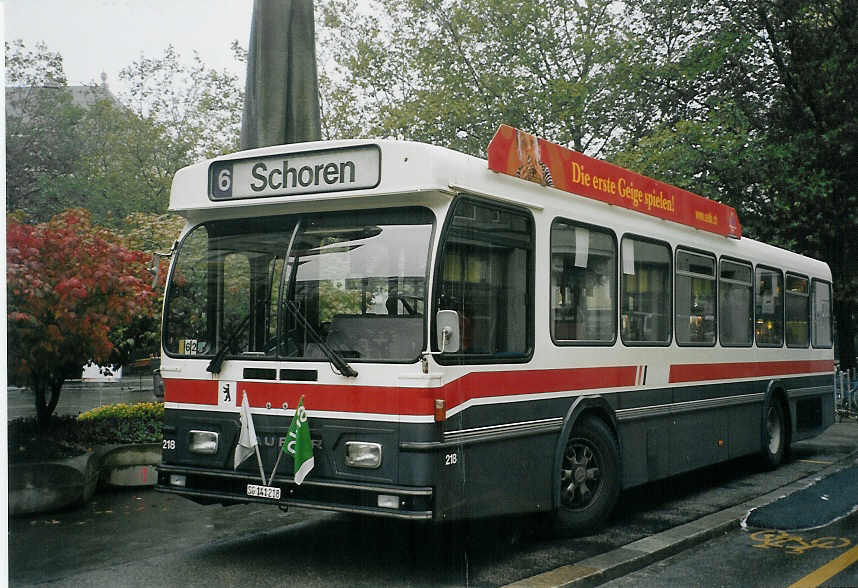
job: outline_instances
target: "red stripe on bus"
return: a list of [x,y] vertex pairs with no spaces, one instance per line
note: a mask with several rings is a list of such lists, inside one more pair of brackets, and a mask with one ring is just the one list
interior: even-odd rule
[[808,373],[831,372],[834,366],[833,360],[802,360],[795,361],[753,362],[701,364],[676,364],[670,366],[669,383],[690,382],[772,376]]
[[301,396],[305,396],[305,406],[310,410],[386,414],[417,415],[433,414],[434,400],[438,395],[441,388],[406,388],[378,386],[292,384],[268,382],[250,382],[240,381],[237,386],[237,397],[241,399],[246,391],[251,407],[266,407],[269,402],[272,408],[282,408],[283,402],[287,403],[289,408],[294,408]]
[[637,366],[617,366],[611,367],[493,372],[472,372],[445,386],[444,388],[449,410],[471,399],[526,394],[634,386]]
[[[282,408],[284,402],[293,409],[301,395],[307,396],[305,404],[309,410],[404,415],[434,415],[434,399],[441,398],[446,400],[448,411],[471,399],[529,394],[634,386],[637,366],[619,366],[614,367],[488,372],[472,372],[442,387],[428,388],[303,384],[238,381],[236,398],[240,399],[246,391],[251,407]],[[169,402],[197,404],[217,404],[217,387],[215,381],[165,380],[165,400]]]
[[164,378],[164,398],[165,402],[212,405],[218,405],[218,382],[214,381],[198,380],[171,379]]

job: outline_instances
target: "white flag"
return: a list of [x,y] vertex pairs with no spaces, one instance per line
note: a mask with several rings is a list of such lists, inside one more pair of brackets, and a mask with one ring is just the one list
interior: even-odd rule
[[234,463],[234,470],[245,460],[254,453],[258,443],[246,393],[244,391],[240,414],[241,428],[239,440],[235,450]]

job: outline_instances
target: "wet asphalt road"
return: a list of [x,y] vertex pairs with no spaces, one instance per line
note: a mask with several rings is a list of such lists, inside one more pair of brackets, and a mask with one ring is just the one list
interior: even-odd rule
[[[14,586],[48,583],[58,586],[139,586],[166,585],[201,586],[301,584],[307,586],[466,586],[498,586],[595,555],[763,494],[811,474],[845,458],[858,447],[858,423],[835,424],[823,437],[796,445],[790,461],[774,472],[761,472],[753,459],[739,460],[625,492],[610,523],[600,534],[581,538],[558,538],[544,532],[535,519],[508,519],[435,527],[410,523],[294,509],[287,513],[265,505],[201,506],[176,496],[159,494],[150,489],[101,492],[86,506],[69,512],[9,519],[10,582]],[[703,585],[745,585],[745,583],[707,583]]]
[[753,586],[762,588],[790,586],[803,580],[806,586],[858,586],[858,512],[820,528],[804,531],[788,531],[752,528],[743,530],[738,529],[638,571],[603,585],[612,588],[643,588],[669,586]]

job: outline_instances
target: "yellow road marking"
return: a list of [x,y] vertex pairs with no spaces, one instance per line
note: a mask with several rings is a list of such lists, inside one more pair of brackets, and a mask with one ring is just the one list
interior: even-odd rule
[[827,461],[810,460],[804,459],[800,459],[796,461],[798,461],[806,463],[821,464],[826,465],[830,465],[835,462]]
[[794,583],[788,588],[800,588],[817,587],[848,567],[858,560],[858,546],[855,546],[821,567]]

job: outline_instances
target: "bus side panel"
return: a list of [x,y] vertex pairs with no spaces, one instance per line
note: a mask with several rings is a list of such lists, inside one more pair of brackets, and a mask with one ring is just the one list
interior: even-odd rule
[[[552,509],[554,475],[553,458],[562,421],[575,397],[557,399],[477,405],[453,416],[446,424],[447,435],[454,435],[463,430],[476,431],[498,427],[493,432],[501,438],[481,434],[445,449],[436,458],[437,475],[436,504],[440,519],[489,517],[499,515],[545,511]],[[524,424],[549,422],[547,428],[539,432],[510,433],[510,428]]]
[[804,378],[799,378],[786,382],[786,391],[792,435],[792,441],[797,441],[817,435],[834,423],[834,395],[832,377],[828,375],[821,375]]
[[557,433],[523,437],[502,441],[470,445],[463,448],[465,459],[463,473],[467,480],[465,488],[468,510],[467,515],[474,518],[517,513],[548,511],[552,508],[552,457],[557,441]]

